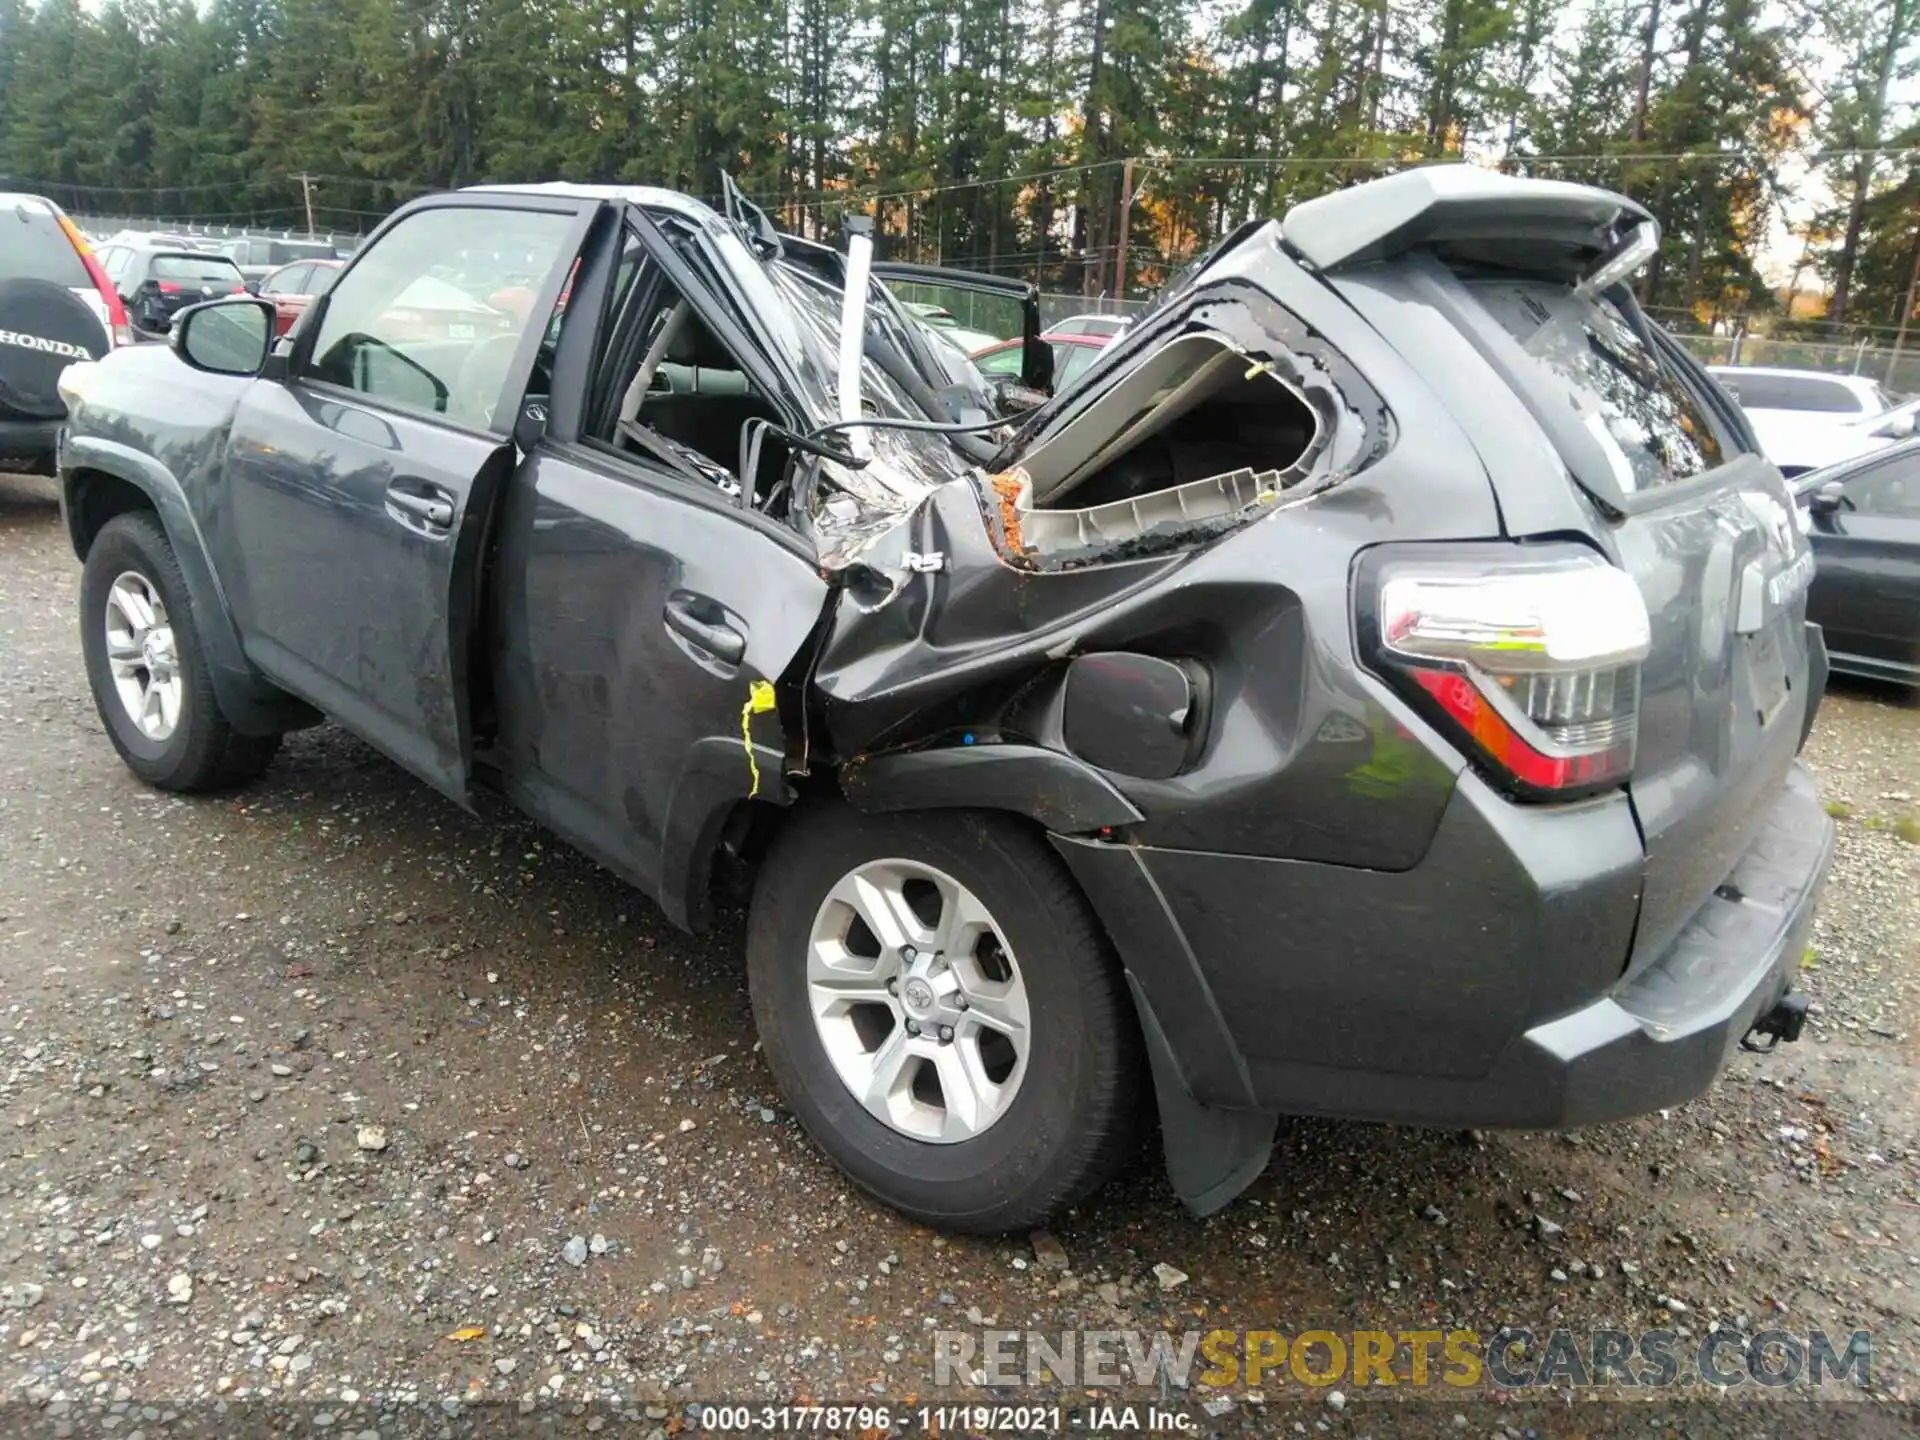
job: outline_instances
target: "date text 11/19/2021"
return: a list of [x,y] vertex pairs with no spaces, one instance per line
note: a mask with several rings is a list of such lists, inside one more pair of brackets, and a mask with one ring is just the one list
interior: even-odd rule
[[1195,1419],[1183,1411],[1150,1405],[1067,1407],[1056,1405],[892,1405],[882,1404],[766,1405],[699,1405],[689,1415],[702,1434],[765,1433],[865,1434],[915,1431],[931,1435],[960,1435],[977,1433],[1054,1435],[1074,1430],[1107,1429],[1177,1432],[1194,1429]]

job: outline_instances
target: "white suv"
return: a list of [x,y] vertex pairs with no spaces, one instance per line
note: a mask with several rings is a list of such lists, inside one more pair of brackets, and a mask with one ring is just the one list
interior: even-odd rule
[[126,312],[80,232],[57,206],[40,196],[0,192],[0,471],[49,470],[66,407],[57,390],[58,378],[69,362],[101,356],[113,345],[131,340]]
[[1788,477],[1876,447],[1874,437],[1860,430],[1856,423],[1887,411],[1893,402],[1874,379],[1785,368],[1713,366],[1708,371],[1733,395],[1751,423],[1764,452]]

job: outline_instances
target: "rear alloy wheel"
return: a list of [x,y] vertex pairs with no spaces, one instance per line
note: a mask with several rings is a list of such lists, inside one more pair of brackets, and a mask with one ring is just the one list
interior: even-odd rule
[[822,1046],[841,1080],[875,1119],[904,1136],[934,1143],[957,1144],[983,1134],[1007,1114],[1025,1078],[1032,1034],[1026,986],[996,921],[974,894],[949,875],[916,861],[888,858],[857,866],[829,893],[815,917],[808,953],[809,1004]]
[[174,791],[210,790],[240,784],[266,767],[278,747],[279,735],[251,736],[236,733],[219,709],[185,582],[166,532],[152,512],[138,511],[116,516],[105,525],[89,547],[82,579],[81,609],[83,654],[97,709],[112,742],[129,768],[151,785]]
[[969,810],[866,816],[836,802],[795,815],[765,860],[756,886],[748,942],[749,979],[756,1021],[771,1070],[791,1106],[817,1144],[864,1188],[908,1215],[948,1228],[992,1233],[1031,1226],[1096,1189],[1129,1156],[1138,1138],[1143,1068],[1131,1006],[1105,937],[1061,863],[1032,828],[1009,816]]

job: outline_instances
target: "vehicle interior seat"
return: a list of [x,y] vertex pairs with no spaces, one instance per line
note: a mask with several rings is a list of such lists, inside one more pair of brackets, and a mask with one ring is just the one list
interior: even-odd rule
[[[639,423],[735,472],[740,464],[742,427],[753,417],[781,423],[780,411],[757,393],[729,351],[681,299],[667,315],[624,394],[618,415],[622,426]],[[760,494],[784,467],[785,449],[773,446],[763,459]]]

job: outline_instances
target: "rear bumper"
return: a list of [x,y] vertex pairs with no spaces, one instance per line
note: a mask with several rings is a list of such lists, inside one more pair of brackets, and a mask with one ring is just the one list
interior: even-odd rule
[[1755,843],[1662,956],[1609,996],[1526,1032],[1505,1072],[1492,1078],[1516,1086],[1540,1085],[1539,1094],[1514,1096],[1497,1122],[1567,1128],[1638,1114],[1687,1101],[1707,1089],[1753,1022],[1789,991],[1805,951],[1834,847],[1834,830],[1805,771],[1796,765]]
[[1606,801],[1550,815],[1488,799],[1465,777],[1426,861],[1405,875],[1057,839],[1108,928],[1192,1098],[1211,1107],[1454,1126],[1572,1128],[1682,1103],[1706,1089],[1752,1022],[1790,988],[1832,855],[1833,829],[1805,772],[1795,765],[1744,856],[1661,956],[1622,978],[1637,906],[1638,846]]
[[50,474],[64,420],[0,420],[0,468],[17,469],[26,464],[43,461]]

